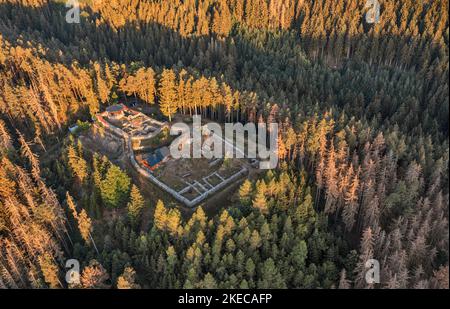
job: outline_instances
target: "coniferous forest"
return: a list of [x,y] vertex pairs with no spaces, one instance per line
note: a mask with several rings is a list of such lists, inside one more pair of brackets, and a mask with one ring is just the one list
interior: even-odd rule
[[[0,288],[260,288],[388,288],[449,288],[449,37],[448,0],[380,0],[380,22],[366,23],[366,0],[138,0],[80,1],[80,23],[67,23],[65,0],[0,0]],[[203,204],[189,212],[149,184],[143,185],[128,171],[103,154],[88,148],[67,129],[75,123],[88,131],[92,117],[113,103],[135,101],[157,112],[161,119],[199,115],[218,122],[279,123],[278,167],[243,180],[213,212]],[[74,285],[65,280],[69,258],[80,262],[80,281]],[[367,260],[379,260],[380,282],[366,282]]]

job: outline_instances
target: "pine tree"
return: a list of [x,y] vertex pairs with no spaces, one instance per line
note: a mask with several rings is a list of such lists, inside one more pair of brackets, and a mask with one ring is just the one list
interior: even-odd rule
[[70,209],[73,216],[77,221],[78,219],[78,212],[76,208],[76,205],[72,197],[69,193],[70,192],[66,192],[66,202],[69,208]]
[[356,173],[353,178],[351,182],[350,186],[344,197],[345,201],[345,205],[342,213],[342,217],[347,230],[347,231],[351,231],[354,225],[355,221],[355,216],[357,212],[358,204],[358,194],[359,182],[358,173]]
[[140,285],[135,282],[136,280],[136,273],[132,267],[126,267],[122,275],[118,277],[117,282],[117,288],[120,289],[140,289]]
[[246,262],[245,267],[246,274],[250,280],[251,279],[254,277],[255,273],[255,268],[256,268],[254,263],[252,259],[250,258],[248,258]]
[[0,151],[7,150],[11,150],[12,148],[12,140],[10,135],[7,129],[4,121],[0,119]]
[[58,274],[59,270],[53,258],[49,253],[46,253],[38,257],[40,267],[45,281],[49,286],[51,288],[57,288],[62,287]]
[[231,15],[227,2],[223,0],[220,1],[216,3],[218,4],[214,7],[213,16],[212,27],[212,31],[219,35],[223,36],[227,36],[229,33],[231,29],[232,23]]
[[325,213],[334,213],[336,210],[335,201],[337,197],[338,193],[337,183],[336,178],[337,172],[335,158],[334,141],[331,139],[329,149],[327,155],[327,161],[325,169],[325,176],[326,197],[325,210],[324,208]]
[[253,251],[254,250],[258,249],[261,245],[261,241],[262,241],[260,236],[257,230],[253,230],[252,235],[251,233],[250,243],[250,247]]
[[177,262],[177,256],[175,250],[173,246],[169,246],[167,250],[166,249],[168,268],[169,266],[169,270],[174,270],[174,268]]
[[250,203],[251,199],[252,187],[252,183],[247,179],[246,179],[239,189],[239,195],[240,201],[243,205],[247,205]]
[[87,178],[88,174],[88,168],[87,163],[82,157],[81,158],[77,152],[77,151],[73,145],[69,145],[68,148],[68,163],[71,170],[73,174],[82,185]]
[[338,288],[341,289],[347,289],[351,288],[350,282],[347,280],[346,275],[346,270],[344,269],[342,269],[340,276],[339,284]]
[[449,266],[447,265],[445,266],[441,266],[438,271],[434,271],[434,273],[431,284],[433,288],[442,289],[448,289],[449,287]]
[[295,268],[298,269],[303,269],[305,265],[305,262],[307,257],[308,251],[307,247],[306,242],[302,240],[298,244],[294,246],[290,255],[291,255],[292,262]]
[[103,203],[108,207],[113,208],[117,208],[124,205],[129,193],[130,182],[130,178],[117,166],[113,165],[108,170],[106,174],[105,178],[101,183],[101,195]]
[[91,220],[84,209],[79,212],[77,211],[77,207],[73,199],[67,191],[66,193],[66,201],[67,205],[71,211],[73,216],[76,221],[81,235],[83,239],[87,244],[91,242],[95,249],[98,253],[98,250],[94,241],[91,234],[93,228]]
[[83,208],[78,215],[77,217],[78,225],[82,238],[84,239],[86,243],[89,243],[91,238],[92,223],[85,210]]
[[144,206],[144,199],[141,194],[137,186],[133,184],[131,189],[130,196],[130,200],[127,205],[128,215],[131,221],[134,222],[138,219],[141,214],[142,210]]
[[178,228],[180,227],[181,221],[181,217],[180,213],[178,209],[172,209],[168,212],[166,224],[169,232],[170,232],[171,235],[176,236],[178,233]]
[[208,289],[215,289],[218,287],[216,281],[213,276],[209,273],[207,273],[204,278],[199,284],[199,288]]
[[258,282],[258,289],[271,289],[276,288],[274,289],[286,288],[286,284],[283,279],[273,260],[270,258],[263,262],[260,279]]
[[169,121],[172,121],[172,116],[176,113],[178,106],[177,96],[176,89],[176,80],[174,70],[164,69],[161,75],[159,86],[159,99],[161,112],[166,116],[169,117]]
[[266,214],[268,213],[268,207],[266,198],[265,193],[266,195],[266,186],[264,181],[263,180],[256,184],[256,193],[255,197],[253,201],[253,207],[261,211],[261,213]]
[[157,202],[154,214],[154,221],[155,225],[158,229],[163,230],[166,228],[167,224],[168,218],[164,204],[161,200],[157,200],[159,201]]
[[110,93],[110,88],[105,80],[103,79],[102,74],[101,68],[99,63],[95,63],[94,66],[95,72],[96,74],[97,90],[99,98],[102,103],[106,103],[108,101]]
[[150,68],[140,68],[136,73],[137,93],[140,99],[141,99],[148,104],[153,104],[155,99],[155,88],[156,90],[155,81],[155,75],[154,71]]
[[81,281],[82,287],[88,289],[104,289],[109,287],[105,282],[110,278],[101,264],[95,260],[91,260],[88,266],[85,267],[82,272]]

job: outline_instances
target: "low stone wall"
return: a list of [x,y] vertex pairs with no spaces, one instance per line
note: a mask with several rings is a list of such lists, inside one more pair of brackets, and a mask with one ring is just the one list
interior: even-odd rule
[[154,177],[152,173],[145,168],[140,166],[136,160],[134,154],[134,153],[131,149],[131,140],[128,140],[128,146],[131,151],[130,152],[130,159],[133,166],[140,174],[149,179],[159,187],[167,192],[172,195],[175,199],[189,207],[193,207],[194,205],[191,201],[184,197],[161,181]]
[[131,137],[123,131],[104,120],[100,114],[97,118],[102,125],[113,133],[123,138],[128,149],[129,157],[132,164],[135,169],[142,175],[147,178],[159,187],[173,196],[176,200],[190,208],[193,208],[206,199],[206,198],[222,189],[234,181],[245,175],[248,171],[244,166],[240,171],[228,178],[224,180],[216,186],[209,190],[203,193],[192,200],[190,200],[183,196],[173,189],[158,179],[148,170],[140,165],[136,160],[132,146],[132,142],[136,138]]
[[218,185],[207,191],[189,202],[193,205],[190,207],[197,205],[211,195],[219,191],[234,181],[247,174],[248,171],[244,166],[240,171],[230,177],[226,179],[222,182],[218,184]]
[[[221,182],[221,183],[192,200],[190,200],[180,194],[155,177],[154,178],[153,174],[143,167],[140,166],[136,160],[132,151],[131,150],[130,159],[132,164],[137,171],[142,175],[150,180],[154,183],[159,187],[164,190],[170,194],[178,201],[184,204],[188,207],[191,208],[196,206],[203,201],[208,197],[213,194],[222,189],[231,183],[247,173],[248,171],[245,167],[235,174]],[[130,150],[131,142],[132,141],[128,140],[128,146]]]
[[105,128],[109,130],[113,133],[125,139],[128,139],[129,136],[124,131],[119,128],[116,127],[105,120],[102,115],[98,115],[97,118],[97,119],[101,125]]

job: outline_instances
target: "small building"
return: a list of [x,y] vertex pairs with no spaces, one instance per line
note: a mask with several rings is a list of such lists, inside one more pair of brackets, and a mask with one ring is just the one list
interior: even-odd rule
[[115,104],[117,105],[113,105],[106,108],[106,112],[108,116],[108,117],[118,119],[122,118],[126,109],[125,105],[121,104]]
[[143,160],[143,164],[152,171],[153,171],[157,168],[168,159],[170,155],[170,151],[168,147],[161,147],[150,154]]

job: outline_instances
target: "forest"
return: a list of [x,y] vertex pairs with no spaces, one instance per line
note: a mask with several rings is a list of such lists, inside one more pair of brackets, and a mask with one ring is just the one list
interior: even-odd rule
[[[138,0],[80,1],[80,23],[67,23],[65,0],[0,0],[0,288],[177,288],[265,289],[274,288],[350,288],[421,289],[449,288],[449,43],[448,0],[381,0],[380,22],[371,25],[364,20],[366,0]],[[92,152],[67,133],[72,123],[88,123],[96,113],[115,103],[133,100],[157,108],[166,121],[177,115],[199,115],[220,122],[256,122],[279,123],[279,166],[262,174],[258,179],[244,179],[226,206],[213,214],[201,206],[186,215],[170,199],[150,198],[128,172],[100,153]],[[75,259],[82,265],[79,283],[66,282],[66,260]],[[366,283],[366,262],[372,258],[380,262],[380,283]]]

